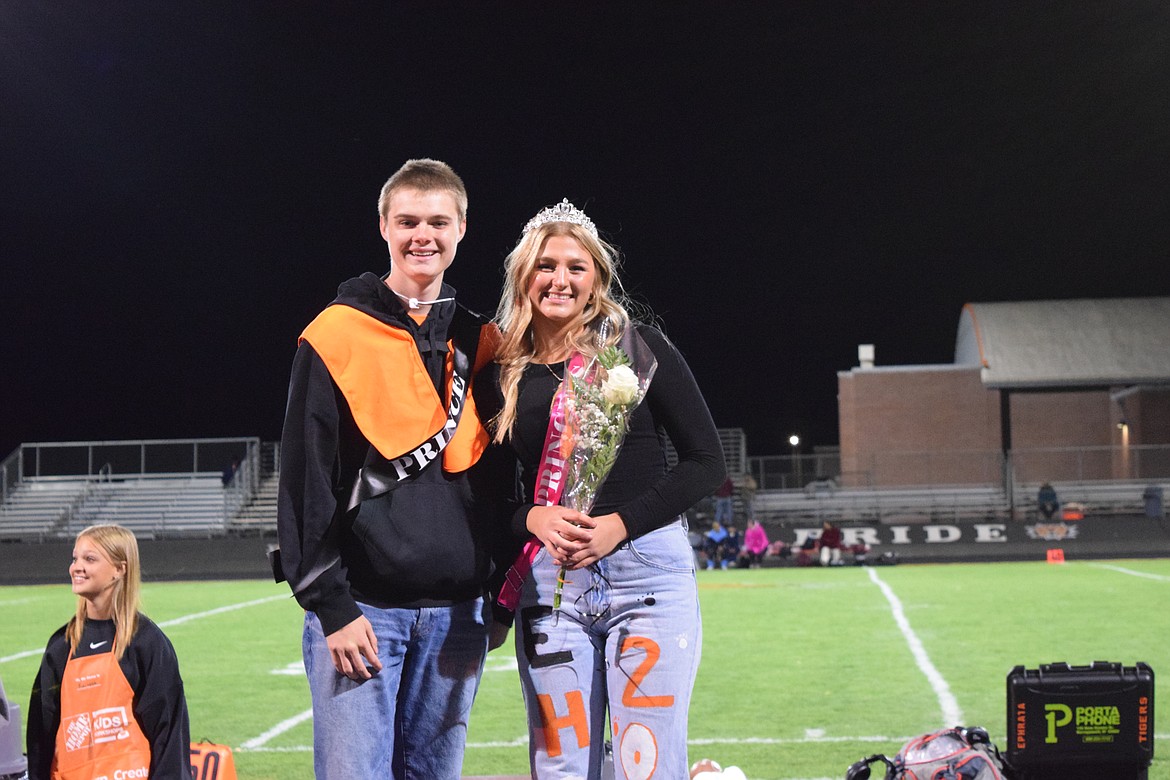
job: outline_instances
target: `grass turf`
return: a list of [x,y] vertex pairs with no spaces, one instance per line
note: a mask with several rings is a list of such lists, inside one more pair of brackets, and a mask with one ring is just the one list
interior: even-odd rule
[[[705,631],[703,657],[690,714],[691,761],[706,757],[742,768],[751,780],[842,778],[847,765],[870,752],[894,753],[905,738],[944,726],[946,703],[918,665],[881,584],[887,586],[953,699],[952,710],[967,725],[985,725],[999,746],[1006,747],[1005,678],[1011,667],[1061,661],[1082,665],[1094,660],[1149,663],[1155,671],[1170,670],[1169,560],[921,565],[874,568],[730,570],[698,573]],[[311,719],[296,719],[309,709],[308,689],[299,668],[301,614],[284,587],[261,581],[147,583],[144,608],[175,643],[186,684],[194,738],[231,744],[241,780],[311,778]],[[510,644],[489,657],[471,723],[466,775],[527,774],[525,718]],[[67,586],[0,587],[0,674],[10,699],[26,711],[28,691],[46,638],[70,615],[75,600]],[[1157,756],[1150,776],[1166,776],[1170,735],[1155,722]]]

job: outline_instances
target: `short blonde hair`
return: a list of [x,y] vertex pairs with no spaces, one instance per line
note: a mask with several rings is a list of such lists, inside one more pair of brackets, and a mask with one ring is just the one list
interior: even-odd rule
[[[141,584],[140,561],[137,541],[132,531],[119,525],[105,524],[87,527],[76,536],[75,544],[83,539],[89,539],[98,547],[113,565],[122,569],[124,575],[115,581],[112,598],[115,639],[114,652],[117,660],[121,660],[127,647],[137,630],[140,605]],[[67,625],[66,636],[72,650],[76,649],[81,639],[87,612],[87,600],[79,596],[76,613]]]
[[466,189],[463,182],[450,166],[443,162],[426,158],[409,160],[384,183],[378,201],[379,216],[384,220],[388,215],[390,199],[395,192],[402,189],[413,189],[423,192],[440,191],[449,193],[455,201],[460,222],[465,222],[468,208],[468,199]]

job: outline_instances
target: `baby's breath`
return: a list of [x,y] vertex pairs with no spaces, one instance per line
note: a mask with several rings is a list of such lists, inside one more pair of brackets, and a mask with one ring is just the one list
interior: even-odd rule
[[[571,437],[572,449],[567,466],[562,504],[584,513],[590,512],[602,484],[612,469],[629,424],[630,415],[640,402],[648,386],[649,376],[639,377],[633,372],[629,356],[619,347],[611,346],[599,353],[595,361],[579,375],[569,375],[569,398],[566,407],[567,429]],[[553,606],[559,608],[566,571],[562,567],[558,577]],[[620,398],[618,404],[607,399]],[[615,372],[621,366],[628,367]]]

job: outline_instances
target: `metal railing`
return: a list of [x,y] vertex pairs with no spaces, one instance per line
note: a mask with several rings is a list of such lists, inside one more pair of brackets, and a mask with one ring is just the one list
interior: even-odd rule
[[1003,520],[1010,516],[1009,498],[998,488],[978,486],[939,486],[931,488],[852,488],[794,491],[769,491],[756,493],[752,505],[752,514],[763,521],[814,521],[818,523],[828,520],[833,522],[874,521],[948,522],[962,520]]
[[22,461],[23,449],[17,448],[2,461],[0,461],[0,504],[6,501],[11,493],[21,480],[22,472]]
[[[225,524],[245,506],[255,494],[261,478],[261,444],[258,437],[226,437],[199,439],[134,440],[24,443],[0,464],[0,482],[4,502],[22,482],[48,480],[87,480],[94,484],[81,491],[54,523],[54,527],[69,527],[86,508],[98,481],[220,475],[225,481],[223,519]],[[272,448],[265,453],[269,463],[278,458]],[[234,473],[227,472],[234,465]]]
[[1170,481],[1170,445],[1131,445],[1052,448],[1016,449],[1006,456],[998,451],[895,452],[872,454],[863,459],[841,459],[837,453],[749,457],[747,469],[761,490],[797,490],[824,485],[828,487],[876,488],[900,487],[905,488],[949,485],[993,486],[1012,494],[1015,484],[1038,484],[1046,481],[1072,483],[1128,481]]
[[842,475],[839,455],[836,451],[801,455],[759,456],[746,458],[746,473],[751,474],[759,490],[790,490],[801,489],[810,484],[820,481],[832,480],[839,483]]
[[[734,475],[746,473],[749,459],[747,455],[746,434],[741,428],[720,428],[718,431],[721,447],[724,455],[728,473]],[[667,437],[666,444],[667,463],[672,466],[678,462],[678,457],[672,442]],[[279,449],[276,456],[279,463]]]
[[19,447],[20,459],[19,480],[63,477],[96,476],[99,469],[108,464],[113,479],[131,476],[145,477],[166,475],[219,473],[235,459],[245,460],[256,457],[260,439],[256,437],[227,438],[26,443]]
[[[868,491],[924,489],[934,494],[921,500],[937,503],[940,492],[952,491],[966,499],[972,488],[992,491],[1006,499],[1013,510],[1031,507],[1036,486],[1044,482],[1055,483],[1068,499],[1099,503],[1116,492],[1118,500],[1137,506],[1144,485],[1159,485],[1170,493],[1170,445],[1099,446],[1015,450],[1006,456],[998,451],[898,452],[871,455],[862,462],[850,460],[848,472],[835,449],[805,454],[748,457],[742,429],[720,429],[720,436],[732,475],[750,476],[760,492],[771,491],[804,495],[772,499],[779,508],[797,509],[793,502],[825,512],[848,500],[853,513]],[[85,479],[95,480],[221,474],[225,466],[238,458],[239,464],[224,491],[224,520],[227,524],[253,500],[261,481],[280,470],[279,443],[261,443],[257,437],[232,438],[41,443],[23,444],[0,463],[0,496],[6,501],[22,480]],[[84,508],[88,493],[66,511],[65,523]],[[996,512],[1002,511],[1001,499],[987,501]],[[897,503],[893,494],[882,496],[883,503]],[[949,512],[957,512],[953,499],[945,500]]]
[[82,489],[53,525],[54,528],[68,528],[73,525],[75,519],[87,505],[100,483],[110,481],[111,469],[108,463],[100,467],[94,479],[89,480],[84,489]]

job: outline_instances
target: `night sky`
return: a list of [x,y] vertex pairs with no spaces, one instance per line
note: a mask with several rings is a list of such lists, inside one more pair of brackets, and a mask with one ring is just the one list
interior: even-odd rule
[[751,455],[787,454],[786,436],[797,431],[809,447],[837,442],[836,373],[856,365],[857,344],[875,343],[878,365],[951,362],[960,307],[967,302],[1170,294],[1170,6],[1162,2],[639,2],[94,2],[0,1],[0,327],[0,458],[23,441],[279,435],[295,337],[347,277],[389,265],[376,220],[380,184],[407,158],[435,156],[458,170],[470,193],[469,231],[446,278],[469,307],[491,313],[498,297],[501,261],[534,211],[568,196],[623,250],[628,290],[652,309],[692,366],[719,426],[745,428]]

